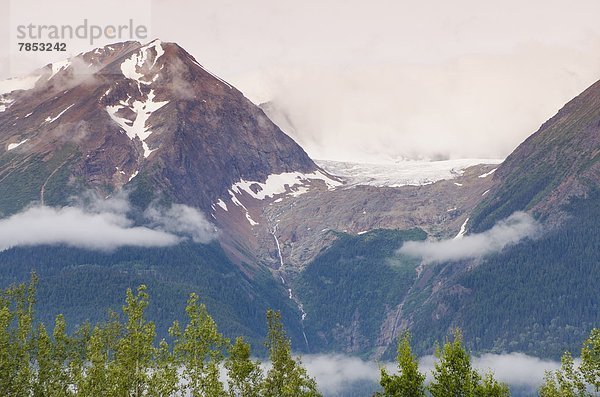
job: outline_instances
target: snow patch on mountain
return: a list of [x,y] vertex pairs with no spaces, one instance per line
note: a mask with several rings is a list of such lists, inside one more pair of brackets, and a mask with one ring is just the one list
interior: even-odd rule
[[162,47],[162,42],[159,40],[155,40],[140,48],[137,53],[135,53],[129,58],[123,61],[121,65],[121,71],[125,77],[133,80],[139,83],[147,85],[151,83],[154,79],[150,81],[146,81],[142,80],[147,76],[143,73],[139,72],[150,58],[150,49],[152,49],[156,52],[153,55],[152,63],[149,67],[150,72],[155,67],[158,60],[164,53],[164,49]]
[[[155,95],[152,89],[147,96],[145,101],[134,101],[131,105],[126,101],[121,101],[116,105],[106,107],[106,110],[109,115],[126,133],[131,140],[138,138],[142,143],[144,151],[144,158],[147,158],[155,149],[150,150],[145,140],[153,133],[146,124],[152,113],[166,105],[170,101],[154,101]],[[132,120],[119,116],[118,112],[126,108],[130,109],[135,115],[134,119]]]
[[[257,200],[262,200],[275,197],[281,195],[296,197],[309,192],[311,184],[315,181],[320,181],[325,183],[326,187],[331,190],[344,184],[332,178],[319,170],[312,173],[293,172],[269,175],[264,183],[256,181],[241,180],[233,184],[228,191],[232,203],[245,211],[245,215],[249,223],[253,226],[260,224],[252,219],[247,208],[240,200],[244,195],[248,195]],[[215,203],[228,212],[228,208],[223,200],[220,199]],[[279,197],[274,201],[279,203],[283,197]]]
[[494,173],[497,169],[498,168],[496,168],[492,169],[492,170],[488,172],[478,176],[480,178],[484,178]]
[[5,99],[7,100],[0,99],[0,112],[4,112],[14,101],[14,100]]
[[27,142],[30,139],[26,139],[16,143],[10,144],[7,146],[7,150],[9,151],[14,149]]
[[140,52],[135,54],[134,54],[129,58],[124,61],[121,65],[121,71],[125,77],[139,82],[143,82],[141,80],[144,76],[144,74],[137,72],[137,68],[141,68],[146,60],[146,52]]
[[456,236],[455,235],[454,240],[460,239],[463,238],[466,232],[466,227],[469,220],[469,218],[466,218],[466,219],[462,225],[461,226],[460,230]]
[[342,185],[342,182],[333,179],[321,171],[316,171],[308,174],[297,172],[293,172],[269,175],[265,182],[251,181],[242,180],[236,183],[231,187],[231,191],[238,193],[245,192],[254,198],[260,200],[287,193],[295,197],[310,191],[307,186],[312,181],[318,180],[324,182],[329,190],[331,190]]
[[251,226],[255,226],[259,224],[258,222],[254,221],[247,210],[246,209],[245,215],[247,219]]
[[[228,193],[230,194],[232,202],[237,206],[243,209],[244,210],[246,219],[247,219],[251,226],[254,226],[259,224],[258,222],[254,221],[250,215],[249,211],[243,203],[241,203],[237,197],[235,192],[229,189]],[[226,206],[225,204],[225,208],[227,208]]]
[[51,64],[51,68],[52,72],[48,80],[52,79],[56,74],[63,70],[67,70],[71,64],[71,61],[69,59],[57,62]]
[[[466,168],[480,164],[500,164],[503,160],[498,159],[456,159],[439,161],[405,160],[390,164],[355,163],[323,160],[315,160],[317,164],[329,173],[342,177],[351,185],[367,185],[381,187],[397,187],[410,185],[417,186],[431,184],[441,180],[450,180],[461,176]],[[462,185],[456,183],[457,187]]]
[[228,209],[226,203],[221,199],[219,199],[216,204],[221,207],[224,211],[228,211]]
[[49,123],[48,124],[52,123],[58,119],[67,111],[76,104],[72,104],[58,114],[57,116],[53,117],[49,116],[45,119],[45,123]]

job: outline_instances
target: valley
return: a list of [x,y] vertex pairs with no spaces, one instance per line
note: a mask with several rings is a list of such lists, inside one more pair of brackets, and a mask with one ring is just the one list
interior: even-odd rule
[[[11,236],[7,225],[20,224],[29,210],[51,211],[59,217],[74,210],[131,238],[106,250],[69,242],[76,236],[68,230],[55,239],[24,233],[0,252],[0,287],[26,280],[34,270],[40,277],[40,313],[45,321],[62,312],[74,324],[100,321],[124,288],[146,283],[152,291],[159,335],[166,335],[167,320],[182,315],[183,296],[197,291],[226,335],[246,335],[255,348],[266,333],[261,320],[266,308],[280,310],[295,350],[313,353],[344,353],[378,361],[393,358],[397,338],[405,329],[413,332],[416,352],[424,356],[456,326],[464,329],[467,346],[477,353],[524,353],[555,359],[567,348],[572,349],[599,322],[598,291],[589,282],[598,271],[597,192],[600,176],[599,159],[600,87],[597,83],[567,105],[503,161],[495,159],[402,160],[380,164],[314,160],[260,108],[229,83],[213,75],[179,45],[156,40],[149,43],[125,42],[103,47],[39,69],[27,77],[0,83],[0,235]],[[508,219],[516,213],[533,221],[540,233],[511,238],[514,226]],[[398,251],[409,242],[444,258],[446,248],[455,256],[433,261]],[[57,227],[39,219],[21,227],[44,230],[52,236]],[[137,235],[161,237],[151,241]],[[510,237],[499,244],[497,235]]]

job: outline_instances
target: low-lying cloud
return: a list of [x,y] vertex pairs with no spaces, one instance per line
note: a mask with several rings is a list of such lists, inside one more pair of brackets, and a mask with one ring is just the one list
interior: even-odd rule
[[560,363],[555,361],[545,360],[520,353],[500,354],[485,354],[474,359],[474,366],[482,372],[491,371],[494,373],[496,378],[513,386],[528,387],[532,389],[536,389],[543,383],[543,379],[546,371],[554,371],[560,368]]
[[539,224],[529,215],[523,212],[516,212],[504,220],[500,221],[493,227],[487,231],[449,240],[418,242],[405,242],[398,252],[410,256],[422,258],[424,262],[430,263],[434,262],[453,261],[477,258],[501,251],[506,247],[514,245],[528,237],[534,237],[539,231]]
[[181,204],[174,204],[168,208],[152,206],[146,210],[145,215],[156,227],[170,233],[188,236],[195,242],[204,244],[209,242],[217,237],[217,233],[214,226],[208,222],[202,213],[191,207]]
[[86,249],[108,251],[124,246],[145,247],[162,247],[175,245],[189,238],[196,242],[207,243],[216,237],[216,230],[198,210],[181,204],[176,204],[167,209],[152,205],[144,214],[142,224],[136,224],[128,215],[131,209],[128,200],[123,196],[102,200],[88,197],[73,205],[58,208],[41,205],[32,206],[19,213],[0,220],[0,251],[19,246],[54,245],[64,245]]
[[[358,384],[372,383],[374,392],[378,387],[380,375],[380,366],[385,366],[389,373],[397,373],[397,364],[393,362],[383,363],[378,363],[371,361],[365,361],[360,358],[342,355],[308,355],[302,357],[302,362],[311,376],[315,377],[320,391],[327,396],[333,396],[345,391],[349,391]],[[473,367],[483,374],[492,371],[497,379],[514,388],[529,390],[533,395],[543,382],[545,371],[557,369],[561,366],[559,362],[545,360],[519,353],[511,353],[509,354],[485,354],[481,356],[472,358]],[[419,360],[420,370],[427,376],[426,383],[432,381],[432,373],[436,360],[435,356],[424,356]]]
[[89,86],[98,83],[98,77],[94,74],[99,70],[97,65],[87,63],[82,59],[78,57],[69,58],[69,64],[66,69],[67,73],[58,73],[50,79],[55,91],[59,91],[68,90],[80,85],[84,85]]
[[[357,357],[341,355],[309,355],[301,357],[303,364],[307,370],[308,374],[316,379],[320,391],[325,395],[334,395],[352,387],[353,384],[368,382],[375,384],[379,382],[380,371],[377,363],[363,360]],[[392,367],[393,363],[386,366]]]
[[[529,389],[533,395],[542,384],[544,376],[546,371],[553,371],[560,368],[560,363],[555,361],[545,360],[517,352],[508,354],[486,354],[472,358],[472,365],[479,373],[483,375],[489,372],[493,373],[495,378],[504,383],[514,388],[525,389]],[[434,365],[437,359],[433,356],[424,356],[419,361],[421,370],[425,372],[427,376],[426,382],[430,382],[432,378],[431,374],[434,369]]]

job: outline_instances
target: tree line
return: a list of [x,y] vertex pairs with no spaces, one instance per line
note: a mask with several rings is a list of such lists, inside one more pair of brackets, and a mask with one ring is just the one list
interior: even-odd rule
[[[427,396],[438,397],[507,397],[511,395],[508,386],[496,380],[492,371],[482,375],[472,367],[471,359],[464,346],[461,332],[457,329],[453,334],[453,340],[446,342],[442,348],[437,347],[435,354],[438,360],[434,366],[432,382],[425,386],[425,374],[420,372],[417,357],[412,352],[410,345],[410,333],[405,333],[398,343],[397,353],[398,374],[390,375],[385,368],[381,368],[381,382],[382,392],[376,393],[376,397],[423,397]],[[581,351],[581,365],[575,366],[571,352],[566,352],[562,357],[562,364],[560,370],[547,372],[544,381],[538,392],[540,397],[600,397],[600,329],[594,328],[583,344]]]
[[[220,333],[216,324],[196,294],[191,294],[186,305],[186,325],[175,321],[169,330],[170,341],[163,339],[157,342],[155,325],[144,316],[150,300],[147,289],[143,284],[135,291],[127,290],[122,313],[111,312],[107,320],[96,325],[85,324],[68,334],[66,321],[62,315],[57,316],[51,332],[34,318],[37,277],[33,274],[31,282],[10,287],[0,293],[0,392],[2,396],[21,397],[131,397],[186,396],[201,397],[321,397],[315,379],[309,376],[299,357],[292,357],[291,343],[284,330],[280,312],[267,310],[267,335],[265,343],[270,364],[266,366],[252,358],[251,346],[240,336],[233,343]],[[471,367],[471,359],[464,346],[461,331],[455,330],[452,339],[436,349],[437,362],[433,371],[433,380],[425,386],[425,375],[419,371],[417,357],[411,351],[409,333],[405,334],[398,342],[398,374],[390,374],[382,367],[380,383],[383,389],[374,396],[501,397],[510,395],[508,386],[497,381],[492,373],[481,374]],[[563,355],[563,367],[558,371],[547,374],[545,383],[540,390],[540,397],[574,397],[595,396],[600,390],[600,330],[594,329],[581,350],[582,366],[574,367],[572,355]]]

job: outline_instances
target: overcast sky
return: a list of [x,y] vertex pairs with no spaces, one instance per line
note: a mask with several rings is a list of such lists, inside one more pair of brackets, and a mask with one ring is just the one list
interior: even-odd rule
[[26,1],[33,1],[31,15],[38,11],[49,24],[68,16],[80,19],[101,3],[104,23],[129,16],[149,19],[152,37],[178,42],[207,67],[236,86],[256,103],[272,100],[289,118],[296,130],[288,132],[315,158],[379,161],[400,157],[504,157],[568,101],[600,77],[600,2],[593,0],[554,1],[550,0],[506,0],[501,2],[476,0],[433,1],[275,0],[144,0],[117,3],[113,9],[108,1],[86,3],[78,0],[73,7],[57,7],[55,2],[16,0],[22,10]]

